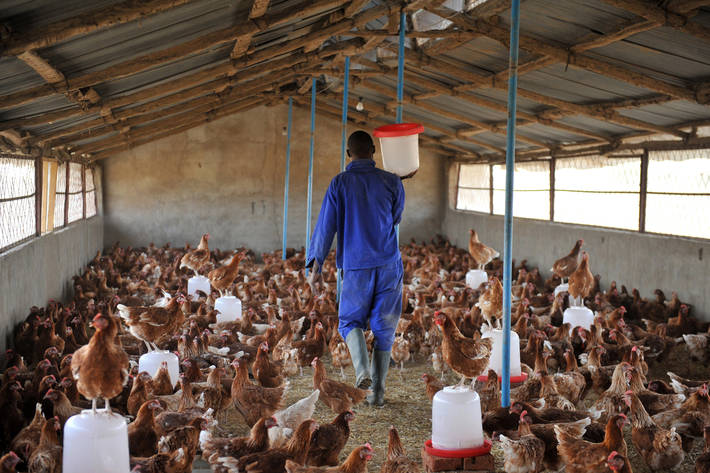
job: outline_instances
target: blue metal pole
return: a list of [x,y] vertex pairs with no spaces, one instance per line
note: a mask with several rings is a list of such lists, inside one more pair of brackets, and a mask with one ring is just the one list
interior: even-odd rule
[[[310,243],[311,229],[311,218],[312,196],[313,163],[314,157],[314,146],[315,124],[316,96],[316,78],[312,78],[312,85],[311,110],[310,140],[309,163],[308,175],[307,194],[307,213],[306,218],[307,222],[306,235],[306,260],[308,260],[309,256],[308,252]],[[306,269],[306,275],[308,275],[308,269]]]
[[406,16],[404,11],[402,10],[400,14],[400,25],[399,36],[398,57],[397,84],[397,100],[396,123],[402,123],[402,112],[403,90],[404,61],[405,47]]
[[[402,123],[403,93],[404,69],[405,42],[406,20],[406,16],[403,9],[400,14],[400,21],[398,53],[397,85],[397,98],[396,123]],[[399,223],[395,226],[395,230],[398,242],[399,244]]]
[[[340,172],[345,170],[347,134],[347,127],[349,84],[350,56],[346,56],[345,59],[344,82],[343,97],[342,109],[341,148]],[[341,288],[341,273],[340,269],[336,268],[336,302],[338,302],[340,298]]]
[[514,170],[515,160],[515,142],[516,120],[519,27],[520,15],[520,0],[513,0],[511,7],[511,25],[510,38],[508,106],[506,164],[505,214],[504,223],[503,306],[503,344],[502,351],[503,359],[501,388],[502,392],[501,405],[507,408],[510,404],[510,352],[511,306],[512,252],[513,212]]
[[284,198],[283,221],[282,248],[282,260],[286,260],[287,233],[288,221],[288,204],[289,190],[290,168],[290,147],[292,123],[292,97],[289,97],[288,102],[287,138],[286,155],[285,182],[284,180]]

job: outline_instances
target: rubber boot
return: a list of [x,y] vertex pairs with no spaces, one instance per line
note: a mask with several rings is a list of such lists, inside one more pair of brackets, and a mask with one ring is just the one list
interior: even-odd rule
[[385,381],[387,376],[390,362],[390,350],[384,351],[374,350],[371,367],[372,379],[372,393],[368,395],[367,399],[368,403],[372,406],[380,407],[384,406]]
[[347,336],[346,341],[354,367],[356,376],[356,387],[363,389],[367,389],[371,386],[372,382],[371,374],[369,366],[369,359],[366,340],[362,329],[356,328],[350,331]]

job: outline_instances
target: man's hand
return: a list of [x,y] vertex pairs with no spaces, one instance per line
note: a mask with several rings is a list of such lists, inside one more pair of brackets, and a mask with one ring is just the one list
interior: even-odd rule
[[315,284],[322,279],[322,274],[321,269],[317,261],[318,260],[314,260],[312,265],[310,271],[308,278],[308,284],[310,285],[313,292],[315,295]]
[[403,180],[411,178],[418,172],[418,169],[409,174],[404,176],[401,176],[400,179]]

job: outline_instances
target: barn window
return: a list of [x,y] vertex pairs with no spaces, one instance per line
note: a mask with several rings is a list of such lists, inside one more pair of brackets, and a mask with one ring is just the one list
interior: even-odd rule
[[87,167],[85,170],[85,191],[86,213],[86,219],[96,215],[96,200],[94,178],[93,169]]
[[639,230],[639,210],[640,188],[641,158],[612,158],[600,156],[556,159],[555,176],[555,190],[554,211],[555,221],[562,222],[634,230]]
[[36,191],[35,160],[31,159],[22,159],[6,156],[0,156],[0,249],[6,248],[35,234],[36,228],[36,204],[35,195]]
[[54,223],[53,228],[57,229],[63,227],[65,224],[65,211],[66,193],[67,171],[67,163],[62,163],[58,165],[56,177],[56,183],[54,207]]
[[657,233],[704,238],[710,238],[710,225],[707,220],[710,209],[710,149],[695,150],[649,152],[646,212],[646,231]]
[[[548,161],[515,163],[514,183],[513,216],[517,217],[548,220],[550,216],[550,199],[549,190],[550,186]],[[505,191],[506,165],[494,165],[493,170],[493,214],[503,215],[505,210]]]
[[83,218],[83,195],[82,172],[82,165],[77,163],[69,163],[69,171],[68,214],[68,219],[67,223],[71,223]]
[[457,196],[457,209],[489,213],[490,209],[490,166],[486,164],[460,164],[459,169]]

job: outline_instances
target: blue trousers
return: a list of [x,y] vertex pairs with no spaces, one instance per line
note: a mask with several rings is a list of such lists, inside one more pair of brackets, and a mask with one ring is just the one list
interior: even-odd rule
[[375,339],[375,350],[384,351],[391,349],[395,336],[395,332],[402,310],[402,299],[403,269],[401,260],[386,265],[374,268],[355,270],[344,270],[339,307],[339,332],[344,339],[353,328],[367,330],[368,322]]

